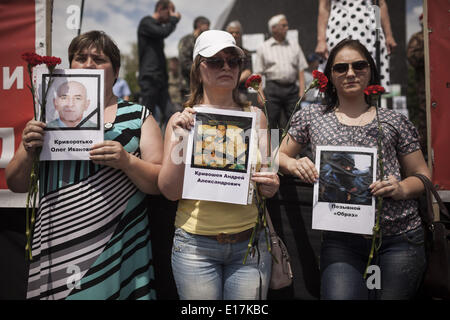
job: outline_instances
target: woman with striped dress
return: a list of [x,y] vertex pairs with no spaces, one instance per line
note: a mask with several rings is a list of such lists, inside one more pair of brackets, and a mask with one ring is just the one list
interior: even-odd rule
[[[104,142],[92,146],[89,161],[42,161],[40,167],[40,202],[32,238],[32,259],[30,263],[27,298],[32,299],[156,299],[156,293],[153,288],[154,273],[145,193],[158,194],[157,179],[161,165],[163,145],[160,130],[150,111],[146,107],[119,99],[112,93],[112,87],[119,74],[120,62],[120,52],[116,45],[104,32],[90,31],[73,39],[69,47],[69,66],[74,69],[104,69],[105,104],[104,111],[105,129]],[[10,189],[16,192],[26,192],[35,148],[42,146],[45,123],[32,120],[27,123],[22,135],[22,143],[6,170],[7,182]]]

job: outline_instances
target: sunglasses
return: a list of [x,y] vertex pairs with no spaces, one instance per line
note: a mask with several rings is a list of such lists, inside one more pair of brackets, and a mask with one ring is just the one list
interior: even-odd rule
[[368,62],[364,60],[359,60],[361,61],[357,61],[350,63],[338,63],[332,66],[332,68],[333,72],[341,74],[347,73],[351,64],[352,68],[355,72],[362,71],[369,67],[369,63]]
[[242,63],[242,59],[238,57],[234,57],[225,59],[214,57],[210,58],[207,58],[202,61],[206,63],[209,68],[216,69],[222,69],[225,63],[226,62],[228,66],[232,69],[238,67],[240,67]]

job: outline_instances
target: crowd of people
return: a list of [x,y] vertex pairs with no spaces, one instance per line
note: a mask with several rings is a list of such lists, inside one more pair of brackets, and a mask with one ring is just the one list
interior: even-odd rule
[[[157,299],[160,293],[154,288],[159,274],[155,267],[155,246],[148,221],[167,220],[162,209],[157,218],[146,200],[147,195],[160,195],[176,204],[174,231],[158,230],[167,237],[172,236],[171,265],[178,295],[182,299],[266,299],[271,275],[272,257],[266,244],[265,226],[257,224],[259,209],[256,201],[246,205],[182,198],[185,162],[174,161],[173,154],[186,158],[178,144],[185,142],[194,124],[195,105],[207,105],[219,110],[234,110],[256,114],[257,128],[283,128],[297,101],[311,81],[310,74],[324,59],[324,73],[329,82],[322,101],[310,96],[294,116],[288,133],[280,143],[279,170],[310,184],[317,183],[319,176],[313,157],[298,157],[310,145],[314,156],[317,145],[376,147],[381,134],[385,176],[380,176],[379,168],[373,182],[353,169],[340,168],[362,178],[357,197],[382,197],[381,222],[382,243],[376,260],[382,271],[381,289],[375,292],[367,287],[363,277],[372,238],[358,234],[324,231],[320,257],[321,287],[321,299],[413,299],[417,292],[425,266],[424,236],[415,198],[423,192],[423,184],[412,174],[419,173],[431,177],[421,150],[418,131],[407,118],[391,110],[376,107],[364,94],[366,86],[389,82],[388,54],[396,45],[390,26],[387,4],[380,0],[381,20],[384,33],[380,67],[375,64],[374,52],[375,36],[369,26],[375,18],[366,1],[319,0],[318,35],[316,52],[305,55],[300,44],[287,38],[288,21],[285,15],[277,14],[268,21],[269,38],[261,45],[252,64],[251,52],[242,47],[242,27],[239,21],[232,21],[222,30],[211,30],[208,18],[201,16],[193,20],[193,31],[179,41],[179,57],[166,60],[163,40],[174,31],[182,16],[170,0],[158,0],[153,14],[143,18],[138,26],[139,82],[142,98],[139,104],[129,101],[130,91],[119,79],[120,50],[104,31],[89,31],[74,38],[67,49],[71,69],[104,69],[104,141],[91,147],[90,160],[42,161],[40,168],[40,203],[32,239],[33,260],[30,264],[27,299]],[[21,144],[6,170],[7,185],[13,192],[27,192],[33,158],[43,144],[46,127],[52,125],[30,119],[23,131]],[[280,186],[278,172],[259,161],[250,178],[260,196],[268,199],[276,194]],[[260,107],[248,103],[245,82],[252,72],[265,76],[264,96],[267,101],[268,118]],[[67,286],[68,268],[75,263],[79,268],[79,286]],[[60,101],[61,91],[86,91],[74,82],[58,91],[54,101]],[[242,263],[254,230],[258,231],[252,254]],[[267,151],[267,136],[262,135],[257,138],[258,149],[262,155]],[[155,119],[156,107],[160,108],[160,119]],[[59,122],[68,123],[61,111]],[[381,121],[381,133],[376,121],[377,115]],[[323,171],[333,174],[331,165]],[[343,203],[353,195],[345,193]],[[335,163],[344,161],[337,156]],[[357,22],[361,16],[364,23]]]

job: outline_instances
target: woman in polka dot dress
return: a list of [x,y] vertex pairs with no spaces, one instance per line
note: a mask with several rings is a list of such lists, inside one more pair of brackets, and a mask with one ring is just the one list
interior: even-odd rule
[[[373,1],[367,0],[319,0],[318,31],[318,42],[316,48],[316,52],[325,58],[328,58],[329,51],[338,43],[345,38],[357,39],[368,48],[375,61],[376,61],[376,50],[375,46],[376,36],[376,27],[375,14],[372,7]],[[389,75],[389,54],[397,45],[393,37],[389,19],[388,8],[385,0],[379,0],[381,23],[384,32],[380,33],[380,67],[379,65],[381,85],[389,91],[390,78]]]

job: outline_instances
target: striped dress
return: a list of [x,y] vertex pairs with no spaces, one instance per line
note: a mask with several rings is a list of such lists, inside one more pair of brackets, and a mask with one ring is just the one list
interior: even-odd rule
[[[90,161],[41,161],[40,182],[40,204],[33,233],[32,248],[33,259],[30,264],[27,299],[156,299],[156,294],[153,288],[154,274],[145,194],[139,191],[122,171],[106,166],[95,165]],[[117,114],[113,128],[105,132],[104,139],[119,141],[127,151],[136,156],[140,156],[139,144],[142,122],[151,114],[148,109],[140,105],[119,100]]]

